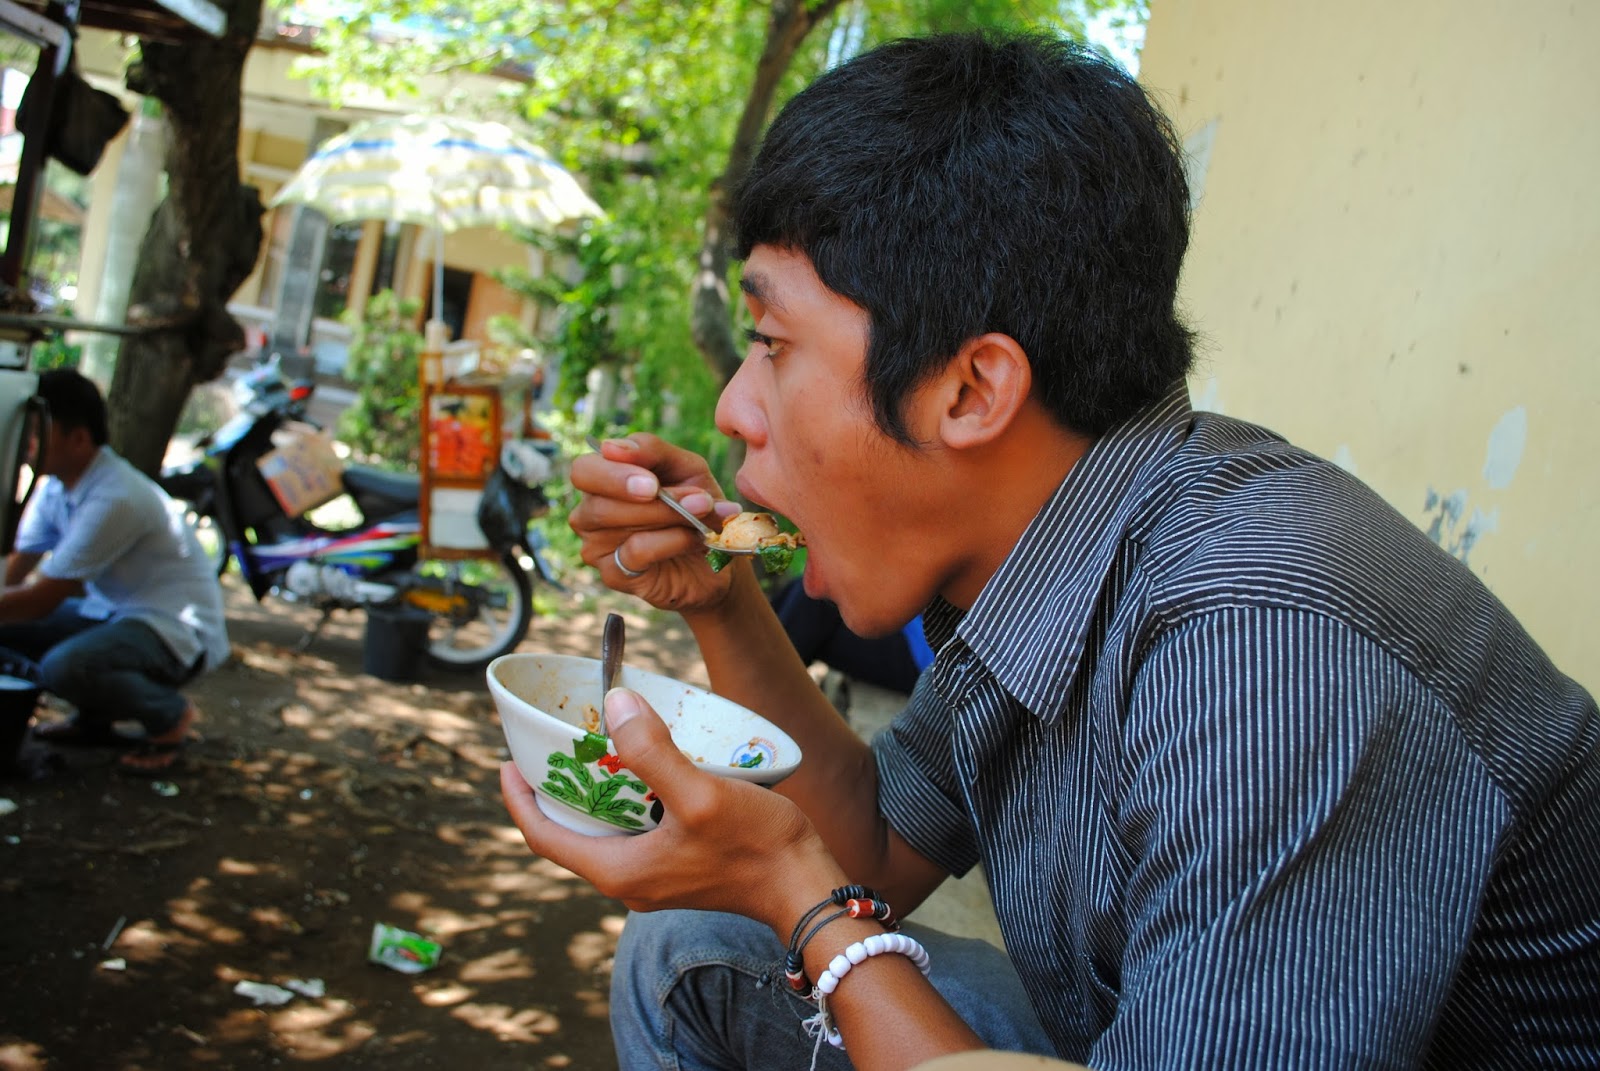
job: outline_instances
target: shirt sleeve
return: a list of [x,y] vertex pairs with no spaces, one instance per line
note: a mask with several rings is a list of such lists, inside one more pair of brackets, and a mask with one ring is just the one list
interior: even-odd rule
[[878,806],[887,823],[916,850],[952,875],[962,876],[980,860],[977,839],[967,812],[953,758],[951,707],[941,699],[935,680],[941,671],[937,669],[921,673],[906,709],[873,741],[878,777]]
[[14,541],[14,548],[18,553],[43,554],[51,550],[55,545],[60,533],[49,519],[49,512],[45,507],[45,499],[54,489],[42,486],[28,501],[23,511]]
[[1480,892],[1512,814],[1435,695],[1375,645],[1339,622],[1293,610],[1246,608],[1215,613],[1176,629],[1155,646],[1135,682],[1125,734],[1127,790],[1117,822],[1133,863],[1126,893],[1126,939],[1117,1012],[1086,1061],[1100,1071],[1186,1067],[1413,1067],[1419,1060],[1473,930]]
[[111,565],[127,554],[144,534],[139,512],[133,503],[121,497],[107,494],[91,494],[77,506],[40,571],[48,577],[65,580],[92,581]]

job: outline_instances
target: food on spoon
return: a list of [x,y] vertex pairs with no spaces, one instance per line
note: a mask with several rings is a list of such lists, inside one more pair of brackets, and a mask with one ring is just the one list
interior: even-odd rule
[[773,513],[744,511],[728,519],[716,539],[717,544],[729,549],[754,549],[764,540],[781,535],[780,530]]
[[776,519],[771,513],[744,511],[728,519],[718,535],[707,538],[707,559],[713,571],[720,571],[731,559],[729,551],[756,551],[768,573],[777,573],[787,569],[792,559],[794,551],[805,544],[803,535],[780,530]]
[[782,573],[788,569],[792,561],[795,547],[785,544],[769,544],[761,546],[758,550],[758,554],[767,573],[772,574]]

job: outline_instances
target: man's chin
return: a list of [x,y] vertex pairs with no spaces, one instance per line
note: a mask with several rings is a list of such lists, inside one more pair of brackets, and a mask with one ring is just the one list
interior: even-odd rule
[[862,597],[862,591],[868,590],[853,582],[844,583],[842,591],[835,592],[826,566],[815,552],[815,548],[809,548],[806,566],[802,576],[804,591],[813,599],[833,602],[845,627],[863,639],[875,639],[890,636],[899,631],[910,619],[898,620],[893,610],[880,605],[873,605]]
[[883,616],[881,611],[877,614],[865,612],[865,608],[853,607],[840,603],[838,606],[842,622],[852,633],[864,639],[879,639],[891,636],[900,631],[909,620],[896,622]]

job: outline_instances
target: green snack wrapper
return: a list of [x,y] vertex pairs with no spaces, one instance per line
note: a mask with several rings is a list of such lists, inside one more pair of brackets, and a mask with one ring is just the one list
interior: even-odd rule
[[419,973],[432,969],[438,965],[442,952],[442,946],[417,934],[381,923],[374,923],[368,957],[370,962],[377,963],[407,974]]

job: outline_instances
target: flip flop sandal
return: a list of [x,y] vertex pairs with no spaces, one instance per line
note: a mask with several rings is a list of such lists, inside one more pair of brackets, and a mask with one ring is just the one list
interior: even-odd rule
[[[169,743],[142,741],[135,744],[119,757],[115,765],[118,772],[134,777],[159,777],[170,773],[180,765],[182,754],[192,741],[187,738],[181,742]],[[150,765],[139,765],[137,760],[161,760]]]
[[32,730],[33,738],[40,742],[59,747],[131,747],[139,745],[142,741],[125,735],[108,726],[88,724],[75,717],[65,720],[35,725]]

